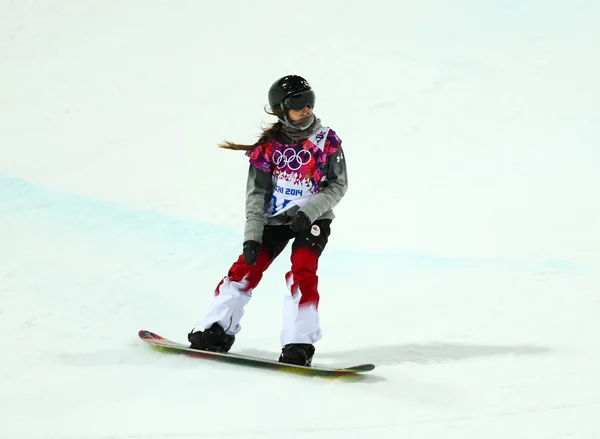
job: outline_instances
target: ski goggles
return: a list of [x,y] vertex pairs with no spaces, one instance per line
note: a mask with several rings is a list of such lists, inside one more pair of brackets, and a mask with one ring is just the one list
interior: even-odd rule
[[293,94],[285,98],[282,103],[284,107],[293,110],[301,110],[306,107],[314,108],[315,100],[315,93],[311,90]]

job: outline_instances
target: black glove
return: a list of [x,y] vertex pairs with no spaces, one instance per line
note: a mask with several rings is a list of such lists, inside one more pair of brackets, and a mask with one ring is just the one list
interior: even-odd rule
[[260,248],[261,244],[259,242],[252,240],[248,240],[243,243],[243,256],[246,264],[251,265],[255,265],[257,258]]
[[309,217],[303,211],[298,211],[291,224],[292,230],[297,233],[309,228],[311,225],[311,221]]

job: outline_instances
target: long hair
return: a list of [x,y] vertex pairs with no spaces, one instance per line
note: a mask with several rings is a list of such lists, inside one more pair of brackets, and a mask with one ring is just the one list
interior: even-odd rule
[[[256,143],[251,145],[234,143],[229,141],[225,141],[217,146],[224,149],[247,151],[255,147],[255,145],[273,140],[279,133],[283,124],[279,120],[276,123],[270,124],[262,129],[262,131]],[[286,112],[280,108],[272,108],[270,112],[266,107],[265,110],[266,113],[283,119],[286,114]]]

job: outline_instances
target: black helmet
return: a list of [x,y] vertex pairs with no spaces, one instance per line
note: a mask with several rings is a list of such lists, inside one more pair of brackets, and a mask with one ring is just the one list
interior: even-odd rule
[[288,75],[279,79],[273,84],[269,90],[268,96],[269,104],[273,109],[282,106],[289,109],[299,110],[307,106],[314,108],[315,100],[315,94],[307,80],[297,75]]

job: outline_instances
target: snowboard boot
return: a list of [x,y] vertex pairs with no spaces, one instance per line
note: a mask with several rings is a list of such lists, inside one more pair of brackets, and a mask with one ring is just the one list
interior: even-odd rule
[[188,339],[191,343],[190,348],[194,349],[225,353],[230,350],[235,340],[235,336],[226,334],[225,330],[217,323],[215,321],[211,327],[202,331],[190,332],[188,335]]
[[314,346],[310,344],[286,344],[282,349],[281,354],[279,358],[279,362],[298,365],[310,367],[315,350]]

